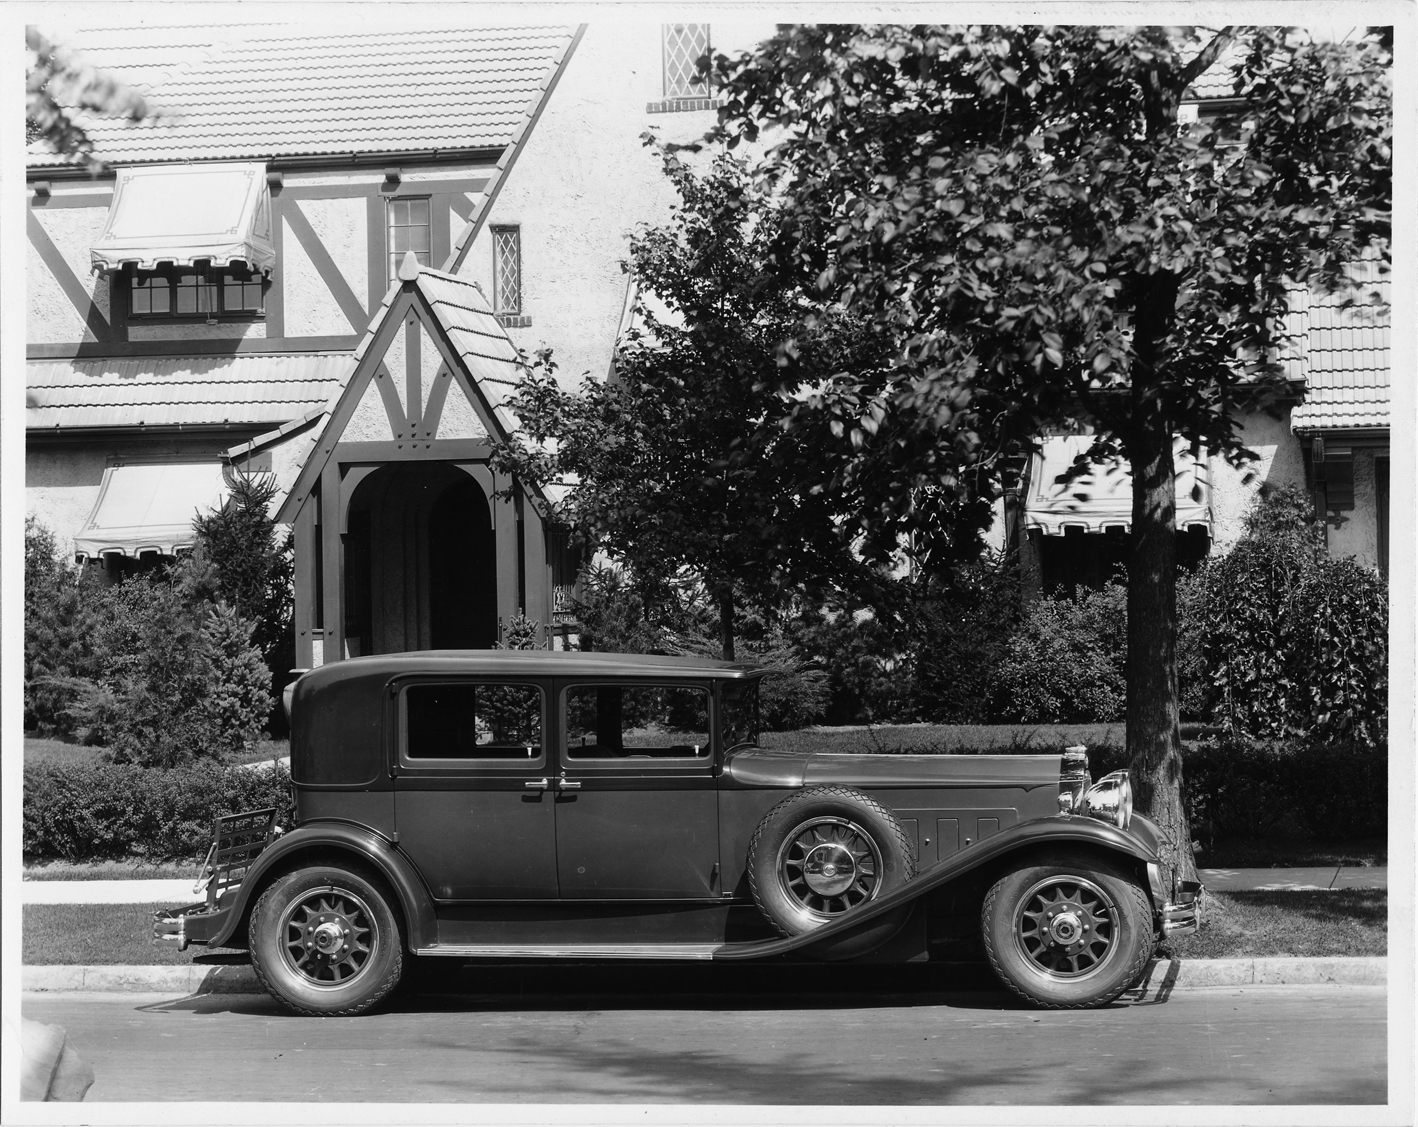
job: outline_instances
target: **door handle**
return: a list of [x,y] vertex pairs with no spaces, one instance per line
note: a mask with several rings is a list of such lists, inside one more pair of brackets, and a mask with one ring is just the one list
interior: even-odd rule
[[582,788],[582,783],[579,781],[569,781],[564,778],[558,780],[558,788],[562,790],[578,790]]
[[547,790],[550,784],[548,778],[541,778],[541,779],[525,782],[524,786],[529,789],[542,790]]

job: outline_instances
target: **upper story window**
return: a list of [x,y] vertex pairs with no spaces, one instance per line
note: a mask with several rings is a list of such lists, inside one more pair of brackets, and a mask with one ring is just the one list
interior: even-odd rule
[[388,219],[389,277],[391,281],[396,278],[399,265],[407,253],[413,251],[420,266],[431,266],[431,218],[430,199],[426,198],[399,198],[388,200]]
[[220,269],[209,266],[183,267],[161,267],[152,271],[131,269],[127,272],[129,316],[135,318],[183,318],[256,317],[264,313],[264,280],[262,274],[237,263]]
[[523,314],[522,271],[520,237],[520,226],[493,226],[491,230],[493,249],[493,310],[506,323],[514,318],[519,325]]
[[698,72],[698,61],[710,49],[709,24],[664,24],[663,29],[663,55],[664,97],[669,98],[703,98],[709,95],[708,83]]

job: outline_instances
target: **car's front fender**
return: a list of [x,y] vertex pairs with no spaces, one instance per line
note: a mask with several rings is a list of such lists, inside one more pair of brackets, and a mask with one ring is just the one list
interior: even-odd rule
[[322,821],[284,834],[263,850],[235,890],[231,902],[219,905],[226,917],[208,940],[208,946],[222,946],[234,933],[246,915],[254,896],[269,883],[269,876],[289,867],[293,859],[302,852],[316,851],[328,857],[344,854],[371,867],[385,879],[397,896],[407,928],[407,941],[410,951],[430,944],[436,939],[437,926],[431,898],[413,866],[385,837],[363,825],[334,821]]
[[775,940],[727,944],[715,950],[713,958],[725,960],[753,959],[806,951],[829,958],[835,942],[846,939],[871,920],[1013,852],[1040,845],[1085,845],[1128,857],[1144,865],[1157,862],[1156,851],[1150,842],[1095,819],[1075,816],[1057,816],[1018,823],[963,850],[919,874],[914,879],[837,920],[803,935]]

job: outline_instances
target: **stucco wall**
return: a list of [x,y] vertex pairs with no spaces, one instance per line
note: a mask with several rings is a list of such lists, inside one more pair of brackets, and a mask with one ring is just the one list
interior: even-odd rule
[[[99,207],[78,207],[72,208],[40,207],[31,211],[80,285],[94,300],[105,319],[110,319],[108,282],[105,277],[90,273],[90,249],[101,233],[108,216],[107,205]],[[33,343],[52,343],[96,339],[87,330],[85,321],[31,243],[27,241],[27,340]]]
[[1212,487],[1213,531],[1213,553],[1227,551],[1243,533],[1245,516],[1262,484],[1277,486],[1288,484],[1303,488],[1305,481],[1301,446],[1290,430],[1290,412],[1287,407],[1278,418],[1258,413],[1245,417],[1239,432],[1242,442],[1258,456],[1256,461],[1238,469],[1230,466],[1217,454],[1209,458]]
[[[647,104],[663,99],[661,24],[644,18],[598,19],[589,25],[535,129],[513,167],[461,270],[492,297],[492,225],[521,225],[524,314],[531,317],[531,327],[508,330],[515,344],[529,352],[552,347],[563,386],[575,386],[586,375],[604,379],[624,305],[627,279],[619,264],[627,257],[629,235],[638,222],[664,223],[675,195],[655,155],[641,144],[641,134],[650,129],[666,140],[688,141],[700,137],[715,121],[714,110],[649,114]],[[710,24],[713,49],[733,53],[773,33],[771,23]]]

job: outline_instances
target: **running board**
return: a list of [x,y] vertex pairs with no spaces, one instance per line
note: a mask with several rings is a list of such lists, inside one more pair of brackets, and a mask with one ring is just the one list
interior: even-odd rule
[[467,958],[550,958],[708,960],[724,944],[506,944],[448,945],[441,944],[415,950],[416,955]]

